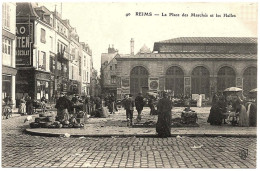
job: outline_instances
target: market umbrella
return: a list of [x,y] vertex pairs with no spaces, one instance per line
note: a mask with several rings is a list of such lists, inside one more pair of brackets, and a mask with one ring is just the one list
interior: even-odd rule
[[226,89],[225,88],[224,92],[237,92],[242,91],[242,89],[237,87],[230,87]]
[[157,97],[159,95],[156,93],[152,92],[148,92],[146,93],[150,96]]
[[252,93],[256,93],[257,92],[257,88],[251,90],[248,92]]

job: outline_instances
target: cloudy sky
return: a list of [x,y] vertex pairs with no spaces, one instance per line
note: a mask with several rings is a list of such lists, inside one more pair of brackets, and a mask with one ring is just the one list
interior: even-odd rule
[[[93,52],[94,67],[99,71],[101,58],[101,53],[106,53],[109,44],[113,45],[122,54],[130,54],[130,39],[134,37],[136,54],[145,43],[152,51],[154,42],[179,37],[257,37],[257,5],[254,3],[240,3],[236,2],[230,3],[220,3],[206,2],[202,3],[190,2],[179,3],[175,2],[160,3],[156,2],[143,2],[139,3],[121,2],[79,2],[75,3],[65,1],[61,2],[56,1],[44,3],[39,3],[40,5],[44,4],[49,10],[54,11],[56,5],[57,11],[62,13],[62,18],[70,20],[71,25],[77,29],[81,42],[85,42],[89,44]],[[208,15],[208,17],[191,17],[191,13]],[[137,16],[135,12],[141,12],[140,15],[147,13],[152,13],[152,16]],[[237,17],[224,17],[224,14],[230,14]],[[182,17],[183,13],[187,14],[187,17]],[[173,16],[169,16],[169,13],[176,14]],[[162,16],[162,13],[167,14],[167,16]],[[221,17],[216,17],[216,14],[221,15]],[[209,17],[212,13],[213,17]],[[154,15],[159,13],[159,16]],[[179,17],[175,16],[179,14]]]

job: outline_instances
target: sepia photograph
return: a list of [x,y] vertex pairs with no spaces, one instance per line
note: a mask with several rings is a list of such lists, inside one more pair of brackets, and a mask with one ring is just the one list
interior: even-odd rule
[[257,169],[257,94],[258,2],[228,1],[223,2],[201,1],[166,2],[152,1],[137,1],[133,2],[120,0],[110,1],[58,1],[2,1],[2,78],[1,158],[1,168],[46,168],[158,168],[249,169]]

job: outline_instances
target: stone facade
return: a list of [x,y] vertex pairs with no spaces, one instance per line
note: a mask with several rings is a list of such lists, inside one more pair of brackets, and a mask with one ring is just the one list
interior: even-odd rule
[[[117,72],[117,76],[122,78],[130,80],[129,87],[124,87],[125,93],[129,92],[135,95],[143,90],[141,83],[135,85],[131,82],[132,72],[135,67],[143,67],[148,73],[148,77],[146,81],[148,82],[148,91],[154,91],[173,90],[175,95],[205,94],[206,98],[210,98],[217,91],[221,91],[228,86],[235,86],[243,88],[247,92],[251,89],[256,88],[256,78],[257,58],[256,49],[257,45],[256,40],[252,43],[248,44],[238,43],[240,44],[234,43],[230,40],[225,44],[214,44],[214,49],[221,48],[223,51],[217,50],[210,52],[204,50],[202,53],[201,49],[206,49],[205,47],[211,45],[204,42],[202,43],[189,44],[189,51],[172,51],[175,45],[180,46],[187,46],[187,43],[178,44],[170,43],[171,44],[164,43],[155,43],[154,53],[150,54],[124,56],[116,58],[118,67]],[[235,45],[236,45],[244,49],[244,51],[240,51]],[[135,89],[131,88],[131,85],[139,87]],[[171,90],[171,83],[173,87]],[[245,74],[247,70],[248,74]],[[233,49],[229,47],[234,47]]]
[[16,57],[15,53],[16,53],[15,49],[16,45],[16,40],[15,36],[16,32],[15,28],[16,18],[16,4],[12,2],[5,2],[7,3],[2,3],[2,96],[3,100],[8,94],[11,98],[14,105],[15,103],[15,91],[16,77],[17,71],[15,65]]

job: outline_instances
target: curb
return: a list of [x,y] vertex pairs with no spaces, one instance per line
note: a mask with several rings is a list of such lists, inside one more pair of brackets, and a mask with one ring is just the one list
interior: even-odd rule
[[[175,137],[179,136],[190,137],[226,137],[245,138],[257,138],[257,135],[255,134],[171,134],[171,137]],[[121,138],[128,137],[141,137],[139,138],[145,137],[156,138],[160,138],[155,134],[95,134],[89,135],[83,134],[85,135],[71,135],[71,137],[101,137],[99,138],[106,137],[123,137]],[[25,129],[25,133],[36,136],[55,137],[60,137],[64,136],[64,134],[56,133],[47,133],[31,131],[30,129]]]

